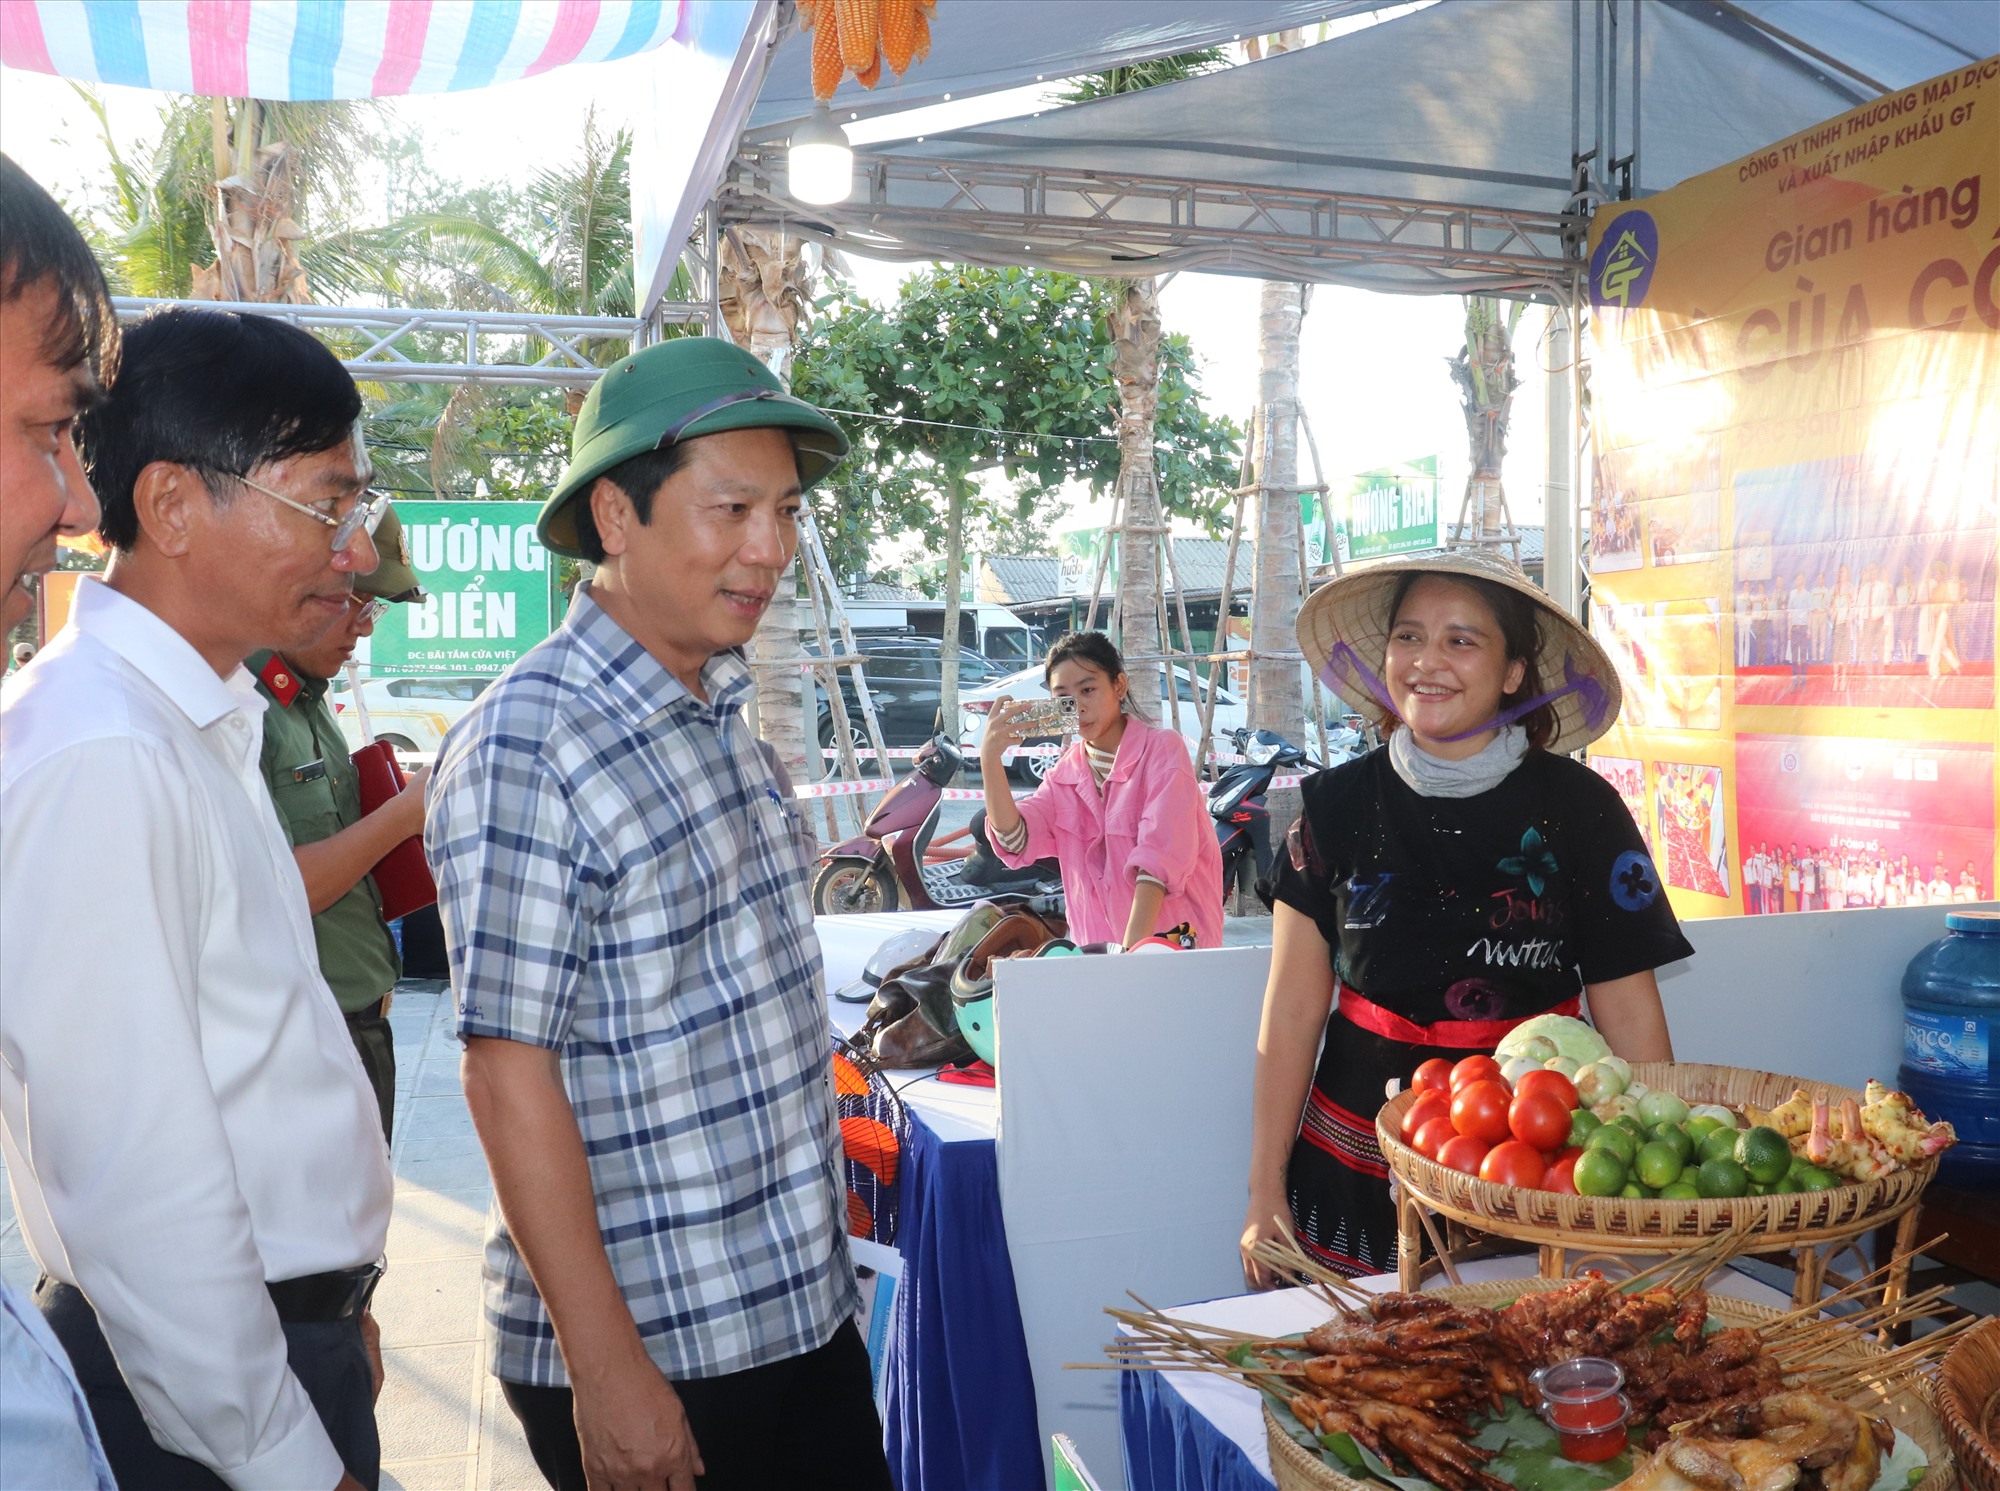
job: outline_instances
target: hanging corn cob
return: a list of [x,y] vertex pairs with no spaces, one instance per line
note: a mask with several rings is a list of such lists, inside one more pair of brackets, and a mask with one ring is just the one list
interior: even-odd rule
[[871,89],[879,82],[884,64],[892,74],[900,76],[913,61],[922,61],[931,49],[929,20],[937,0],[796,0],[801,29],[812,34],[812,80],[815,99],[829,99],[842,79],[851,73],[861,86]]

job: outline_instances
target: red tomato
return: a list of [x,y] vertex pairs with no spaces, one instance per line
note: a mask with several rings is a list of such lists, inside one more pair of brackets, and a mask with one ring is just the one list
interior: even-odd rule
[[1411,1078],[1411,1087],[1419,1089],[1430,1089],[1449,1094],[1451,1086],[1452,1064],[1442,1058],[1432,1058],[1419,1065]]
[[1510,1135],[1508,1112],[1511,1096],[1505,1084],[1497,1080],[1474,1081],[1455,1090],[1450,1107],[1450,1118],[1460,1134],[1474,1137],[1489,1145],[1506,1140]]
[[1552,1096],[1529,1092],[1517,1095],[1511,1103],[1508,1114],[1509,1128],[1513,1137],[1538,1151],[1551,1151],[1563,1147],[1570,1130],[1570,1111]]
[[1447,1167],[1469,1175],[1477,1175],[1490,1147],[1481,1140],[1465,1135],[1458,1135],[1443,1145],[1435,1157],[1437,1162]]
[[1581,1106],[1574,1084],[1559,1072],[1543,1069],[1524,1073],[1515,1085],[1516,1096],[1545,1092],[1561,1103],[1566,1114]]
[[1448,1116],[1450,1103],[1448,1096],[1441,1092],[1427,1089],[1419,1093],[1406,1112],[1400,1126],[1400,1134],[1406,1141],[1426,1122],[1432,1119]]
[[1460,1137],[1448,1116],[1439,1116],[1431,1119],[1417,1129],[1409,1141],[1412,1147],[1429,1159],[1437,1160],[1444,1145]]
[[1546,1168],[1541,1154],[1532,1146],[1517,1140],[1510,1140],[1494,1146],[1481,1162],[1478,1173],[1480,1179],[1497,1184],[1533,1189],[1542,1188]]
[[1476,1081],[1501,1079],[1502,1066],[1490,1056],[1474,1056],[1462,1059],[1450,1069],[1450,1089],[1454,1092]]
[[1577,1158],[1582,1153],[1581,1149],[1566,1150],[1547,1166],[1539,1189],[1562,1194],[1576,1194],[1573,1176]]

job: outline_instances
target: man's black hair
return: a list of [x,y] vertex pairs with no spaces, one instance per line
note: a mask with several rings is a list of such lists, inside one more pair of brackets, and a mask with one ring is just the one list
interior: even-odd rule
[[234,499],[235,487],[219,478],[246,476],[263,464],[336,448],[349,440],[362,409],[359,391],[335,355],[307,332],[274,318],[176,306],[159,310],[129,330],[124,339],[120,373],[113,394],[80,422],[79,441],[102,511],[101,536],[119,551],[131,551],[139,532],[133,492],[139,474],[154,461],[184,465],[202,476],[219,504]]
[[[690,451],[687,444],[677,444],[631,457],[600,474],[621,489],[631,501],[637,520],[642,526],[650,523],[654,497],[660,487],[687,463]],[[571,501],[579,548],[585,558],[593,563],[602,563],[606,556],[590,504],[591,486],[585,486]]]
[[10,158],[0,153],[0,300],[12,301],[36,285],[53,279],[58,303],[44,335],[43,352],[48,361],[64,372],[86,363],[100,385],[108,385],[115,374],[118,355],[118,328],[104,275],[86,241],[60,205]]

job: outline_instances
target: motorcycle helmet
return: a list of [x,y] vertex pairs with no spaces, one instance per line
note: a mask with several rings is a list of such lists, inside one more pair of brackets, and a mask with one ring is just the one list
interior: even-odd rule
[[953,968],[950,990],[958,1032],[979,1056],[990,1065],[995,1064],[993,1001],[993,963],[1003,957],[1033,954],[1050,942],[1058,932],[1039,916],[1025,909],[1016,909],[999,921]]
[[885,940],[867,961],[860,976],[834,990],[832,998],[842,1003],[863,1004],[870,1003],[883,982],[906,967],[927,960],[941,939],[935,931],[915,929],[895,933]]

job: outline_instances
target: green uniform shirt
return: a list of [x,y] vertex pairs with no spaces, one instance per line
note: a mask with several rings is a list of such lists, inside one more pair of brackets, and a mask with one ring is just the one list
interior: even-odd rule
[[[265,717],[261,764],[282,827],[293,847],[323,840],[362,818],[358,779],[345,738],[325,698],[327,682],[297,675],[273,653],[261,652],[247,660],[269,705]],[[344,1012],[355,1012],[388,994],[401,974],[401,961],[383,917],[380,896],[372,876],[365,876],[339,900],[313,918],[321,971]]]

